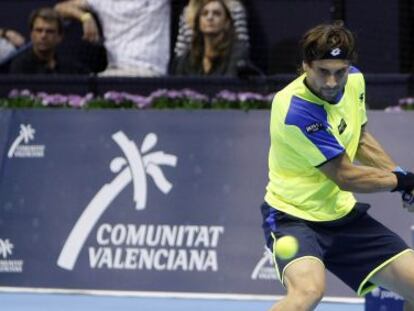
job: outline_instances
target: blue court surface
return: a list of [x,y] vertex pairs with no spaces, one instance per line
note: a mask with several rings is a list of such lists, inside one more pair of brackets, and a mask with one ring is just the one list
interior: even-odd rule
[[[120,297],[64,294],[39,294],[17,293],[0,293],[1,310],[14,311],[107,311],[111,310],[132,311],[153,311],[158,310],[183,311],[267,311],[272,304],[272,301],[238,300],[221,300],[199,299],[165,298]],[[363,304],[337,303],[323,302],[317,307],[316,311],[364,311]]]

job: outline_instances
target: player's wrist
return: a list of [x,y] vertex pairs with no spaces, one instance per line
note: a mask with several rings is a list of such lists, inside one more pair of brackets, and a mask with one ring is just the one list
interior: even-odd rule
[[393,172],[397,179],[397,185],[392,191],[392,192],[397,191],[409,192],[413,191],[414,187],[414,174],[410,172],[406,172],[394,171]]

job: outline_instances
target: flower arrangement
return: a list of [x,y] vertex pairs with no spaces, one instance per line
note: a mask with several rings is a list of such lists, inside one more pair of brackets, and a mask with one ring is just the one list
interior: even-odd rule
[[124,92],[112,91],[107,92],[102,96],[96,96],[91,93],[84,95],[71,94],[67,95],[59,94],[51,94],[44,92],[33,93],[29,90],[18,90],[14,89],[9,94],[8,98],[4,99],[0,99],[0,107],[9,108],[25,108],[58,107],[90,109],[99,108],[128,108],[145,109],[149,108],[154,109],[174,109],[178,108],[185,109],[242,109],[246,110],[253,109],[269,109],[274,94],[263,95],[258,93],[246,92],[235,92],[223,90],[212,96],[208,96],[190,89],[175,90],[161,89],[157,90],[146,96]]
[[238,93],[225,90],[221,91],[212,98],[211,104],[212,108],[221,109],[242,109],[246,110],[253,109],[269,109],[273,98],[274,93],[267,95],[262,95],[257,93],[247,92],[242,92]]
[[399,99],[398,104],[399,105],[387,107],[385,110],[387,112],[397,112],[409,110],[414,110],[414,97],[406,97]]

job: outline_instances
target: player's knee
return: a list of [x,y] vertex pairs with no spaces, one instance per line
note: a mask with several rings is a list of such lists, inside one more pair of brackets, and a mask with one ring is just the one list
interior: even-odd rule
[[301,290],[300,295],[307,301],[313,304],[319,303],[322,299],[324,294],[324,289],[320,287],[316,286],[314,286],[304,289]]
[[312,283],[304,286],[301,286],[297,288],[292,289],[291,293],[299,305],[309,305],[309,306],[318,304],[322,299],[324,295],[325,288],[323,284],[321,284]]

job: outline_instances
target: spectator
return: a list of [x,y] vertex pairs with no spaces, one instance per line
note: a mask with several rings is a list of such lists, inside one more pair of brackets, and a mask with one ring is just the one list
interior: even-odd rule
[[[202,0],[190,0],[187,6],[183,10],[180,16],[178,34],[174,50],[175,56],[182,56],[190,49],[193,35],[194,21],[196,13],[202,4]],[[225,3],[229,9],[231,14],[237,39],[249,45],[249,37],[248,33],[246,12],[242,3],[238,0],[224,0]]]
[[[127,1],[105,0],[68,0],[58,4],[54,7],[62,16],[77,19],[83,24],[84,39],[93,42],[98,42],[100,38],[98,26],[98,22],[101,24],[104,44],[107,51],[108,65],[106,69],[101,75],[108,76],[131,76],[152,77],[166,74],[169,60],[170,36],[170,5],[169,0],[139,0]],[[98,17],[97,21],[91,11]]]
[[13,30],[2,28],[0,28],[0,64],[7,60],[7,59],[17,51],[17,48],[21,47],[25,42],[25,40],[23,36],[19,33]]
[[10,73],[17,74],[48,74],[52,73],[61,74],[75,74],[86,73],[80,66],[73,61],[59,57],[56,52],[56,49],[63,37],[63,25],[58,13],[51,8],[41,8],[32,12],[29,20],[30,34],[32,43],[32,47],[18,55],[12,62],[10,68]]
[[238,73],[238,65],[247,63],[248,55],[248,49],[245,43],[236,39],[234,31],[234,26],[229,9],[223,0],[202,0],[202,4],[196,13],[194,21],[194,32],[191,49],[183,55],[176,58],[173,65],[173,73],[180,75],[215,75],[236,76]]

